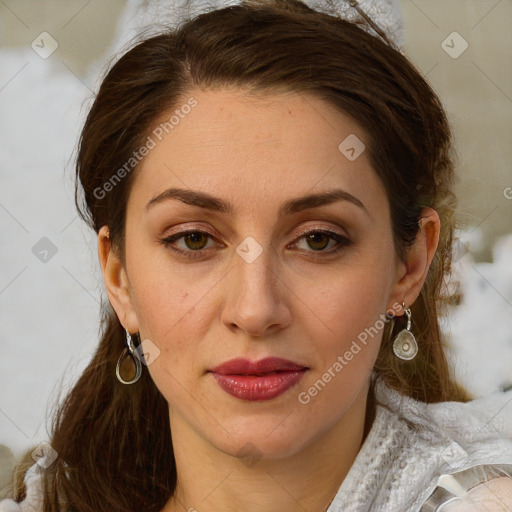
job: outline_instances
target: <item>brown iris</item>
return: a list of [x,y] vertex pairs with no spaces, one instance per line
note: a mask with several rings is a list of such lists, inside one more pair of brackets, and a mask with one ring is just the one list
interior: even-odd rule
[[[328,245],[330,237],[327,234],[323,233],[312,233],[307,236],[308,245],[313,249],[317,250],[322,249],[323,249]],[[323,238],[326,243],[320,244],[321,246],[320,247],[312,245],[311,246],[311,242],[314,244],[316,244]]]
[[189,249],[199,250],[204,248],[208,241],[208,236],[204,233],[198,232],[190,233],[184,236],[186,244]]

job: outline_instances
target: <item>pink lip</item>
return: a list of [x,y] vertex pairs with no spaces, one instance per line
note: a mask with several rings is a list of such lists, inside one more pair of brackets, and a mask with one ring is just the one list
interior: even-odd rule
[[300,380],[308,368],[285,359],[269,357],[255,362],[240,358],[228,361],[210,370],[219,386],[225,391],[233,396],[244,400],[253,401],[269,400],[280,395],[293,386]]

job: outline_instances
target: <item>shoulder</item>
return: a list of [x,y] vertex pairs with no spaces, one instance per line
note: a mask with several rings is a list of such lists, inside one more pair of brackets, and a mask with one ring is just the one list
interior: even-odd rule
[[438,468],[447,473],[480,464],[512,464],[512,391],[491,394],[468,402],[444,402],[427,404],[393,391],[382,389],[381,397],[388,398],[389,407],[396,420],[397,427],[407,431],[415,451],[422,450],[424,454],[439,455]]
[[447,503],[443,509],[447,512],[468,512],[472,511],[485,512],[500,512],[504,510],[512,510],[512,477],[501,477],[487,481],[476,486],[467,492],[466,496],[456,499],[450,503]]
[[[484,449],[481,444],[485,444],[491,448],[495,445],[505,447],[512,450],[512,391],[493,393],[468,402],[455,402],[423,403],[389,388],[382,379],[377,379],[375,386],[375,393],[377,398],[400,423],[409,425],[412,436],[417,433],[417,438],[429,439],[437,444],[447,441],[457,441],[463,446],[473,446],[476,450]],[[512,463],[512,459],[508,459],[502,463]]]
[[[383,502],[393,510],[417,510],[442,486],[439,482],[443,476],[450,476],[460,483],[464,492],[481,484],[478,493],[487,496],[494,491],[494,486],[499,486],[506,497],[512,484],[512,392],[496,393],[467,402],[444,402],[429,404],[415,400],[389,388],[381,379],[376,379],[375,394],[379,404],[379,438],[371,437],[373,444],[385,446],[379,468],[382,474]],[[457,494],[450,494],[454,499],[454,505],[458,501]],[[441,494],[446,494],[445,489],[440,489]]]

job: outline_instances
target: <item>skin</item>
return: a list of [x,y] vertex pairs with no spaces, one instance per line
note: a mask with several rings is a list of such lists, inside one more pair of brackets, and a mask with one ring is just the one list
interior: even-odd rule
[[[137,170],[127,207],[126,258],[123,263],[110,243],[107,226],[98,234],[98,252],[108,296],[123,326],[157,346],[161,354],[146,368],[167,401],[178,475],[177,491],[163,511],[321,511],[327,508],[352,465],[361,446],[370,373],[380,348],[381,330],[306,406],[298,401],[298,394],[308,390],[350,347],[353,340],[393,307],[402,315],[401,303],[412,304],[419,295],[439,240],[439,217],[433,209],[425,208],[417,240],[402,263],[395,254],[386,192],[364,153],[351,162],[337,148],[350,133],[365,141],[365,133],[354,121],[313,96],[294,93],[249,97],[243,90],[225,89],[216,91],[194,90],[183,102],[193,95],[199,104],[144,158]],[[278,397],[264,402],[248,402],[226,394],[207,370],[236,356],[256,360],[269,356],[284,357],[309,368],[299,383]],[[208,193],[233,204],[233,214],[214,212],[173,199],[146,206],[150,200],[172,186]],[[322,205],[278,218],[279,207],[289,199],[340,187],[363,203],[364,209],[346,200]],[[191,252],[203,249],[196,260],[175,253],[161,243],[161,239],[186,229],[207,230],[214,238],[176,239],[173,246]],[[310,243],[300,230],[332,230],[353,241],[333,254],[337,240],[320,236]],[[235,251],[248,235],[260,245],[263,252],[250,264]]]

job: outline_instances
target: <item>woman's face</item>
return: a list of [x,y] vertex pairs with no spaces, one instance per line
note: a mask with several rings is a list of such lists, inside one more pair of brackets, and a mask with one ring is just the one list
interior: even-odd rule
[[[294,93],[248,98],[240,90],[196,91],[182,100],[184,106],[192,96],[198,105],[184,109],[160,139],[152,134],[155,145],[139,164],[127,206],[125,271],[128,294],[124,306],[115,308],[125,328],[139,333],[153,359],[146,368],[170,406],[171,432],[192,431],[194,437],[233,455],[250,442],[268,459],[291,455],[327,433],[359,402],[365,401],[369,376],[379,349],[386,312],[398,312],[404,296],[401,274],[406,273],[394,250],[388,203],[383,186],[372,169],[364,150],[365,134],[353,120],[311,95]],[[257,361],[271,356],[290,360],[306,370],[281,374],[290,387],[271,393],[278,377],[267,377],[264,385],[262,376],[225,378],[235,394],[226,392],[211,369],[236,357]],[[329,193],[333,198],[314,199],[316,195]]]

